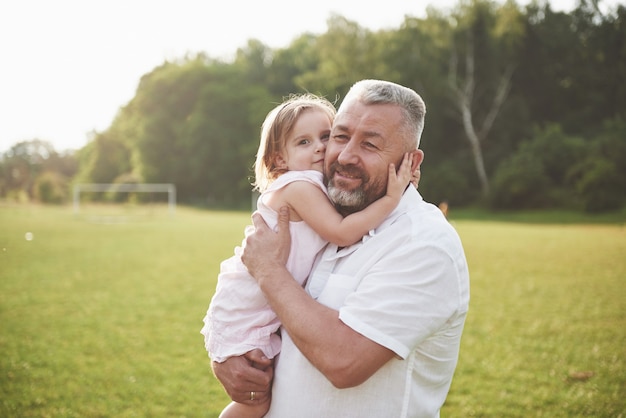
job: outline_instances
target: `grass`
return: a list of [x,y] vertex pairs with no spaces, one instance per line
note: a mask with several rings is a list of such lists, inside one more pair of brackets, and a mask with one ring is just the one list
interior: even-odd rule
[[[249,221],[248,213],[205,211],[181,207],[171,217],[164,208],[111,214],[99,208],[85,208],[76,216],[69,207],[0,206],[0,417],[216,417],[229,400],[211,373],[199,328],[214,289],[220,262],[231,255]],[[623,417],[626,410],[626,230],[622,223],[579,224],[529,223],[469,219],[452,213],[452,220],[465,244],[471,274],[472,298],[457,371],[442,417]],[[33,240],[25,240],[27,231],[33,234]]]
[[594,214],[556,209],[552,210],[501,211],[491,211],[480,208],[452,208],[451,213],[452,217],[457,220],[468,220],[499,221],[521,223],[548,224],[615,224],[622,225],[626,224],[626,206],[622,209],[617,211]]
[[460,361],[445,411],[447,416],[515,417],[621,417],[626,409],[626,270],[626,229],[618,225],[537,225],[467,221],[458,223],[459,233],[464,240],[471,274],[472,301],[462,344]]

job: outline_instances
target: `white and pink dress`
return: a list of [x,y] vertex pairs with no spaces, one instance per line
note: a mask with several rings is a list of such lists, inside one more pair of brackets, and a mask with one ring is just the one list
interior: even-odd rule
[[[204,319],[204,326],[201,331],[204,336],[206,349],[212,361],[223,362],[229,357],[243,354],[255,348],[260,348],[269,359],[280,353],[281,341],[276,332],[280,326],[277,316],[271,309],[255,280],[248,272],[241,260],[242,247],[235,247],[235,255],[221,263],[216,290]],[[291,242],[290,254],[286,267],[298,283],[303,285],[308,277],[317,254],[328,243],[303,221],[290,222]],[[264,203],[267,195],[295,181],[307,181],[316,185],[326,193],[321,172],[310,171],[289,171],[279,177],[257,200],[257,209],[271,229],[275,229],[277,222],[277,213]]]

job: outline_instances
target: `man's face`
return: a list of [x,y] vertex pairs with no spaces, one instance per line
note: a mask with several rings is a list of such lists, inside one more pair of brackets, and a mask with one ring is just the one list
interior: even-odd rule
[[402,109],[395,105],[365,105],[356,101],[344,105],[336,116],[327,146],[325,162],[325,176],[330,198],[341,213],[345,215],[361,210],[385,194],[386,190],[389,164],[393,163],[399,168],[405,149],[400,129],[402,118]]

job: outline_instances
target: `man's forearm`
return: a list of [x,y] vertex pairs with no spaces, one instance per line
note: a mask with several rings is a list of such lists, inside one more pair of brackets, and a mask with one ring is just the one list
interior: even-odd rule
[[247,237],[242,259],[251,275],[255,277],[267,300],[295,344],[305,357],[337,387],[350,387],[360,384],[368,378],[392,357],[394,353],[351,329],[339,320],[339,312],[314,301],[294,279],[286,267],[291,242],[289,230],[289,211],[287,206],[280,208],[276,232],[270,229],[258,212],[252,215],[255,232]]
[[356,332],[341,321],[338,312],[315,301],[306,292],[293,278],[285,267],[277,264],[272,267],[256,273],[258,282],[270,305],[277,315],[293,341],[305,357],[336,386],[342,388],[356,386],[368,378],[394,355],[391,351]]

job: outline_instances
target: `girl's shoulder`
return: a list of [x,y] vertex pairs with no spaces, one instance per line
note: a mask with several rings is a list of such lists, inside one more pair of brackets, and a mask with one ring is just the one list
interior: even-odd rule
[[303,171],[289,171],[283,174],[274,181],[270,186],[267,191],[275,191],[281,189],[290,184],[296,182],[303,181],[314,184],[316,186],[326,193],[326,188],[323,183],[323,174],[314,170],[307,170]]
[[327,200],[328,196],[327,191],[323,184],[323,177],[322,173],[312,170],[306,171],[290,171],[283,174],[275,180],[265,192],[258,198],[257,208],[261,210],[268,209],[276,213],[281,206],[288,205],[290,208],[290,221],[298,222],[303,220],[294,207],[318,198]]

